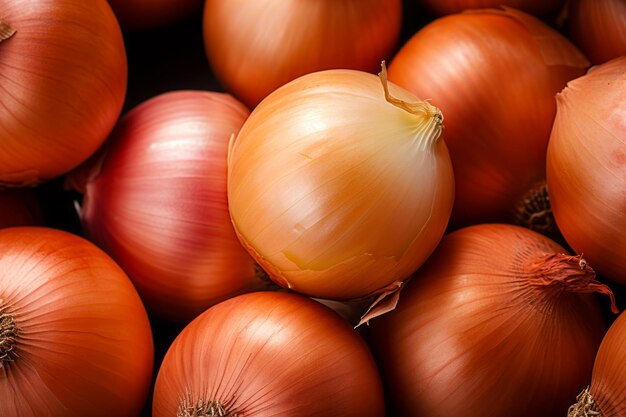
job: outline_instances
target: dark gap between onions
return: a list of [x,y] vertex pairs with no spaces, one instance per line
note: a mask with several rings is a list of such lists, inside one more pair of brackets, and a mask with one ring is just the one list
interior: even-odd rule
[[12,37],[16,32],[17,31],[13,28],[7,23],[1,20],[0,21],[0,43]]

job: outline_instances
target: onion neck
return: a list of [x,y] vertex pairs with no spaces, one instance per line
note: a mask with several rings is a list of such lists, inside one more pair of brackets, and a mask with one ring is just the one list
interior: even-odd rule
[[529,279],[528,284],[534,286],[544,288],[548,287],[560,291],[575,293],[597,293],[605,295],[609,297],[611,302],[611,309],[616,315],[619,311],[616,306],[614,295],[610,288],[606,285],[596,280],[596,276],[595,272],[582,257],[582,255],[574,256],[563,254],[551,254],[531,259],[528,265]]
[[179,405],[177,412],[176,417],[239,417],[242,415],[237,412],[230,412],[227,405],[223,405],[219,402],[199,400],[194,402],[187,397],[183,399]]
[[0,19],[0,44],[4,41],[12,37],[16,32],[17,31],[13,28],[6,22]]
[[6,307],[2,305],[2,301],[0,299],[0,369],[5,368],[9,363],[14,361],[18,357],[15,347],[16,347],[19,330],[14,315],[9,313]]
[[577,403],[571,406],[568,411],[567,417],[603,417],[604,415],[600,409],[589,391],[589,387],[588,387],[576,397]]
[[378,75],[382,84],[386,101],[391,104],[409,113],[414,116],[415,122],[416,135],[415,139],[419,144],[430,147],[440,138],[443,131],[443,116],[440,110],[436,107],[425,101],[408,102],[392,96],[389,91],[389,86],[387,70],[385,60],[381,64],[382,69]]

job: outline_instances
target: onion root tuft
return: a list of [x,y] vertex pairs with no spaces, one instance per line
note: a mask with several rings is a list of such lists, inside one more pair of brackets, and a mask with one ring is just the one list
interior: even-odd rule
[[18,356],[18,355],[15,349],[16,342],[19,332],[17,324],[13,315],[6,312],[6,308],[0,305],[0,369],[4,368],[9,363],[14,361]]
[[568,410],[568,417],[603,417],[603,414],[597,405],[594,399],[591,395],[589,391],[589,386],[577,396],[577,403],[571,406]]

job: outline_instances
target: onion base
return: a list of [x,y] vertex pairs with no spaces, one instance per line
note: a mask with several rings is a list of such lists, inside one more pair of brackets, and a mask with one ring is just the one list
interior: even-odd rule
[[0,370],[6,367],[8,363],[12,362],[18,357],[15,347],[19,331],[17,324],[13,315],[6,312],[6,307],[0,306]]
[[596,403],[589,391],[589,386],[577,396],[577,403],[568,408],[568,417],[603,417],[603,413],[599,408]]
[[210,401],[205,401],[201,399],[196,402],[192,401],[187,397],[181,401],[177,411],[176,417],[238,417],[239,413],[229,411],[225,406],[218,402]]
[[547,185],[545,180],[534,185],[517,203],[514,208],[511,217],[513,224],[527,228],[548,237],[562,245],[567,245],[556,223],[551,206]]

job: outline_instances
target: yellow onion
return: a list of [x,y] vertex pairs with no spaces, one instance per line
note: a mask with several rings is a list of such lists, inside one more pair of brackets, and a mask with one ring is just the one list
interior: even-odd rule
[[599,64],[626,54],[626,0],[570,0],[568,11],[568,32],[574,42],[586,55],[592,63]]
[[594,272],[582,257],[568,255],[562,247],[542,235],[522,227],[499,224],[482,224],[461,229],[446,236],[433,254],[402,291],[397,309],[372,322],[371,343],[380,366],[394,416],[437,417],[541,417],[564,416],[571,401],[590,378],[595,355],[606,327],[600,304],[594,293],[608,295],[616,312],[613,294],[607,286],[597,281]]
[[626,416],[626,314],[622,313],[612,325],[603,339],[595,359],[590,387],[584,390],[577,398],[578,402],[569,409],[568,417],[621,417]]
[[206,0],[204,14],[204,38],[207,55],[214,73],[226,88],[251,107],[255,106],[266,96],[280,86],[304,74],[327,69],[346,68],[374,72],[381,60],[389,58],[400,35],[402,8],[402,0],[257,0],[253,1],[237,0]]
[[181,332],[169,349],[159,370],[154,389],[152,417],[318,417],[322,416],[361,417],[384,417],[384,396],[379,374],[371,353],[357,332],[345,321],[324,306],[299,295],[273,292],[257,292],[232,298],[212,307],[198,317]]
[[244,124],[231,149],[229,160],[228,192],[231,217],[241,240],[256,260],[277,284],[317,297],[335,299],[348,299],[377,293],[394,282],[403,280],[419,267],[439,242],[447,224],[453,201],[454,183],[451,164],[445,143],[441,140],[442,116],[438,109],[387,81],[384,67],[379,79],[372,74],[351,70],[329,70],[303,76],[272,93],[253,112]]
[[446,140],[454,167],[456,186],[454,207],[451,220],[455,227],[488,222],[509,222],[528,201],[528,192],[545,179],[546,149],[556,110],[554,95],[563,89],[568,81],[584,74],[589,62],[566,38],[536,18],[514,9],[474,10],[438,19],[424,27],[403,46],[391,63],[389,70],[390,80],[425,99],[432,98],[432,103],[441,109],[446,118]]
[[626,92],[626,56],[594,68],[587,74],[571,82],[557,97],[557,113],[548,148],[547,169],[548,188],[555,220],[567,242],[577,253],[583,253],[596,270],[606,277],[619,283],[626,284]]

